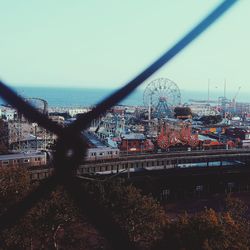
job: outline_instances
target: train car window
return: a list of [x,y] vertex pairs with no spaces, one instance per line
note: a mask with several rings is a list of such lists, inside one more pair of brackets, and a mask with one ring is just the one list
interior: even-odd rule
[[29,162],[29,159],[23,159],[25,160],[22,162],[27,163]]
[[9,163],[9,161],[2,161],[3,166],[4,165],[8,165]]

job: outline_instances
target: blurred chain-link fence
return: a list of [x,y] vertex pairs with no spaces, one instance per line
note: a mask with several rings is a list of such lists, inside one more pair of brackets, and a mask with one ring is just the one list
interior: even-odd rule
[[54,166],[55,170],[53,175],[40,183],[40,186],[19,203],[12,207],[4,214],[0,218],[0,230],[3,230],[13,225],[33,206],[41,199],[49,195],[57,185],[63,185],[81,209],[88,217],[93,224],[104,236],[114,249],[134,249],[135,247],[129,240],[128,236],[119,227],[108,214],[103,214],[103,210],[94,203],[88,193],[79,193],[78,188],[83,179],[78,178],[75,173],[78,166],[84,157],[86,148],[86,143],[82,135],[81,131],[87,129],[93,119],[97,118],[109,109],[127,96],[160,68],[172,59],[201,34],[233,5],[238,0],[227,0],[223,2],[172,47],[158,59],[123,87],[109,96],[109,97],[101,102],[89,112],[80,116],[74,123],[64,128],[52,121],[46,116],[35,109],[27,102],[18,95],[10,88],[2,82],[0,82],[0,96],[7,102],[15,108],[29,120],[37,123],[44,128],[58,136],[54,158]]

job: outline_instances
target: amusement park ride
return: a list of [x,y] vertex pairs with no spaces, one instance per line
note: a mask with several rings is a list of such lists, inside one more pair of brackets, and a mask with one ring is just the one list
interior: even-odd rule
[[33,98],[25,98],[25,101],[32,105],[34,107],[40,112],[45,115],[49,114],[48,113],[48,104],[46,100],[39,98],[35,98],[31,97]]
[[170,146],[185,145],[189,147],[194,147],[198,146],[199,143],[198,134],[192,134],[192,128],[188,124],[184,124],[177,126],[172,126],[169,124],[163,124],[162,128],[161,126],[161,131],[157,138],[157,142],[158,146],[162,149],[168,149]]
[[[23,116],[21,113],[18,113],[16,121],[14,126],[12,126],[13,132],[9,134],[10,140],[10,147],[12,150],[21,151],[28,149],[26,148],[39,149],[45,149],[48,145],[48,144],[52,142],[51,135],[48,135],[46,130],[43,128],[38,126],[38,125],[39,124],[31,122],[32,126],[28,125],[31,121],[27,121]],[[25,98],[24,100],[30,104],[37,110],[44,115],[48,116],[48,104],[46,100],[39,98],[35,98],[31,97],[33,98]]]
[[157,119],[162,119],[168,117],[173,117],[173,111],[174,107],[179,106],[181,102],[181,94],[177,84],[170,80],[166,78],[158,78],[160,79],[156,79],[149,83],[145,90],[143,98],[144,104],[148,108],[149,112],[149,121],[150,121],[152,117],[159,118]]
[[190,147],[194,147],[198,145],[198,134],[192,134],[192,130],[191,125],[176,119],[172,119],[174,116],[174,109],[180,106],[181,102],[181,94],[177,84],[170,80],[166,78],[159,78],[149,83],[145,90],[144,95],[144,105],[148,108],[148,112],[149,130],[152,128],[151,123],[152,123],[151,118],[157,118],[158,128],[159,132],[156,140],[158,147],[162,149],[166,149],[171,146],[182,145],[186,145]]
[[[95,130],[95,134],[104,142],[111,146],[115,144],[122,153],[146,153],[162,151],[181,150],[194,150],[216,148],[234,147],[234,143],[233,136],[224,137],[225,126],[217,117],[217,113],[212,114],[210,105],[198,105],[181,104],[181,93],[176,83],[166,78],[160,78],[152,81],[147,85],[143,95],[143,99],[145,108],[135,107],[135,112],[127,112],[128,107],[116,107],[108,114],[99,121],[99,124]],[[209,106],[209,112],[198,113],[199,109],[205,109]]]

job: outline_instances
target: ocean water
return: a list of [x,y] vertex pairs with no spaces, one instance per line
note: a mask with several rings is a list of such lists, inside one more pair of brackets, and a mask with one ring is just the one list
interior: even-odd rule
[[[19,94],[24,97],[32,97],[45,99],[48,103],[49,107],[85,107],[95,105],[115,91],[114,89],[107,89],[73,88],[67,88],[33,87],[15,87],[15,91]],[[207,91],[181,90],[181,103],[187,103],[191,99],[207,100],[208,96]],[[141,89],[136,90],[120,103],[126,105],[143,105],[143,94],[145,90]],[[249,93],[241,93],[239,96],[237,101],[250,102]],[[210,100],[217,100],[219,96],[223,96],[223,93],[215,92],[210,92]],[[228,98],[232,98],[235,94],[228,92]],[[0,99],[1,103],[4,101]]]

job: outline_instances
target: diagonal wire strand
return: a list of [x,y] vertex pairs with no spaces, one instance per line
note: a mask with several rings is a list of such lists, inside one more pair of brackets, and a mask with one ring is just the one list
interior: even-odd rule
[[80,116],[71,126],[73,128],[78,130],[82,130],[87,128],[92,120],[97,118],[101,115],[105,113],[105,111],[124,99],[127,96],[148,78],[158,70],[165,64],[171,60],[175,56],[200,35],[212,24],[227,11],[230,7],[238,1],[236,0],[225,0],[197,25],[165,53],[137,76],[122,88],[112,94],[107,98],[101,102],[94,108],[89,112]]
[[62,135],[63,133],[63,128],[55,122],[54,122],[44,115],[38,111],[27,102],[24,101],[22,97],[18,96],[11,88],[7,86],[1,81],[0,82],[0,86],[1,92],[0,90],[0,95],[3,99],[14,107],[28,119],[38,123],[39,125],[43,127],[49,131],[58,135]]

